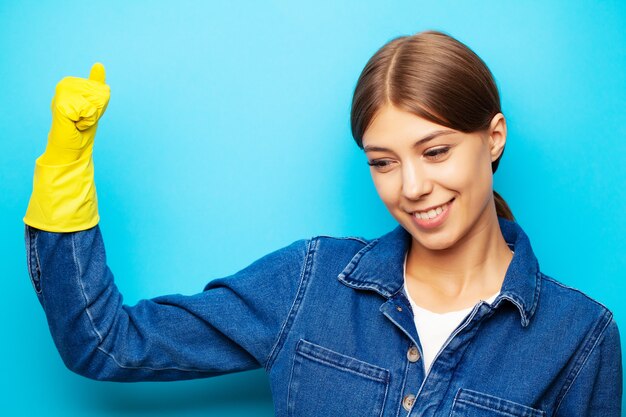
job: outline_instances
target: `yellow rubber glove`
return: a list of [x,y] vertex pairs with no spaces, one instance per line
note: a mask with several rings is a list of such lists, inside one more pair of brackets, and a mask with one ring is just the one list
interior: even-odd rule
[[103,64],[97,63],[92,66],[89,78],[65,77],[57,84],[55,95],[52,101],[52,123],[45,152],[36,160],[33,184],[33,189],[24,220],[26,224],[39,229],[52,232],[70,232],[88,229],[96,225],[99,221],[92,155],[94,141],[98,121],[105,111],[110,97],[110,88],[105,83],[105,70]]

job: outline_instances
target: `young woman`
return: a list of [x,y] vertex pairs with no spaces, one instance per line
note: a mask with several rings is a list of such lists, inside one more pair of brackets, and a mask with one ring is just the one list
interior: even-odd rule
[[531,417],[620,416],[622,381],[620,338],[614,316],[605,306],[543,274],[527,237],[502,198],[493,191],[493,178],[506,144],[506,124],[494,79],[482,60],[466,46],[446,34],[430,31],[391,40],[370,59],[357,82],[352,109],[352,132],[358,146],[364,150],[378,194],[400,225],[378,239],[318,236],[297,241],[262,258],[231,276],[212,280],[196,296],[169,295],[125,306],[107,266],[93,181],[92,148],[98,120],[108,104],[109,90],[104,81],[104,68],[96,63],[89,79],[66,78],[59,83],[53,102],[53,122],[46,151],[36,162],[34,188],[25,221],[30,276],[49,323],[52,336],[67,367],[88,378],[119,381],[173,380],[206,377],[263,367],[269,376],[277,416],[486,416]]

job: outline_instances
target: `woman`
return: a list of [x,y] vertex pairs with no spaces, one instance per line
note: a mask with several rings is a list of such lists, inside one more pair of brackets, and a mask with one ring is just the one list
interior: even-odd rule
[[379,239],[320,236],[299,240],[260,259],[232,276],[211,280],[202,293],[191,296],[171,295],[143,301],[132,307],[124,305],[107,266],[98,219],[91,155],[97,122],[110,98],[102,65],[95,64],[89,79],[67,78],[59,83],[53,104],[53,123],[45,153],[37,160],[33,193],[25,219],[29,270],[37,295],[48,317],[51,333],[67,367],[93,379],[125,381],[191,379],[263,367],[269,376],[277,416],[620,416],[622,387],[621,350],[618,329],[612,313],[601,304],[541,273],[528,238],[503,200],[493,190],[493,178],[506,144],[506,121],[500,110],[499,94],[489,69],[469,48],[446,34],[430,31],[391,40],[370,59],[357,82],[352,109],[352,128],[355,141],[365,151],[378,194],[400,225]]

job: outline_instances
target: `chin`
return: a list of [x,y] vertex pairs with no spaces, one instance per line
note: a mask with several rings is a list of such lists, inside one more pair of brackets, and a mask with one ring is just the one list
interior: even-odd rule
[[424,248],[430,250],[444,250],[453,246],[457,241],[451,233],[442,231],[431,234],[416,231],[414,224],[403,224],[403,227],[411,234],[414,241]]
[[424,239],[420,237],[420,238],[413,236],[414,240],[419,244],[426,249],[433,251],[445,250],[451,248],[455,242],[451,239],[445,239],[440,237],[434,238],[428,238]]

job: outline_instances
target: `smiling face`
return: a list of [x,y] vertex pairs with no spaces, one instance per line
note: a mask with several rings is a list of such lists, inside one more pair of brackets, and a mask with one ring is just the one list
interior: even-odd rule
[[377,192],[391,214],[413,237],[414,242],[430,250],[438,250],[450,248],[474,233],[498,223],[493,198],[493,177],[491,163],[501,154],[506,138],[506,125],[503,117],[500,113],[494,117],[489,128],[484,132],[464,133],[439,125],[390,105],[380,109],[363,135],[363,145]]

